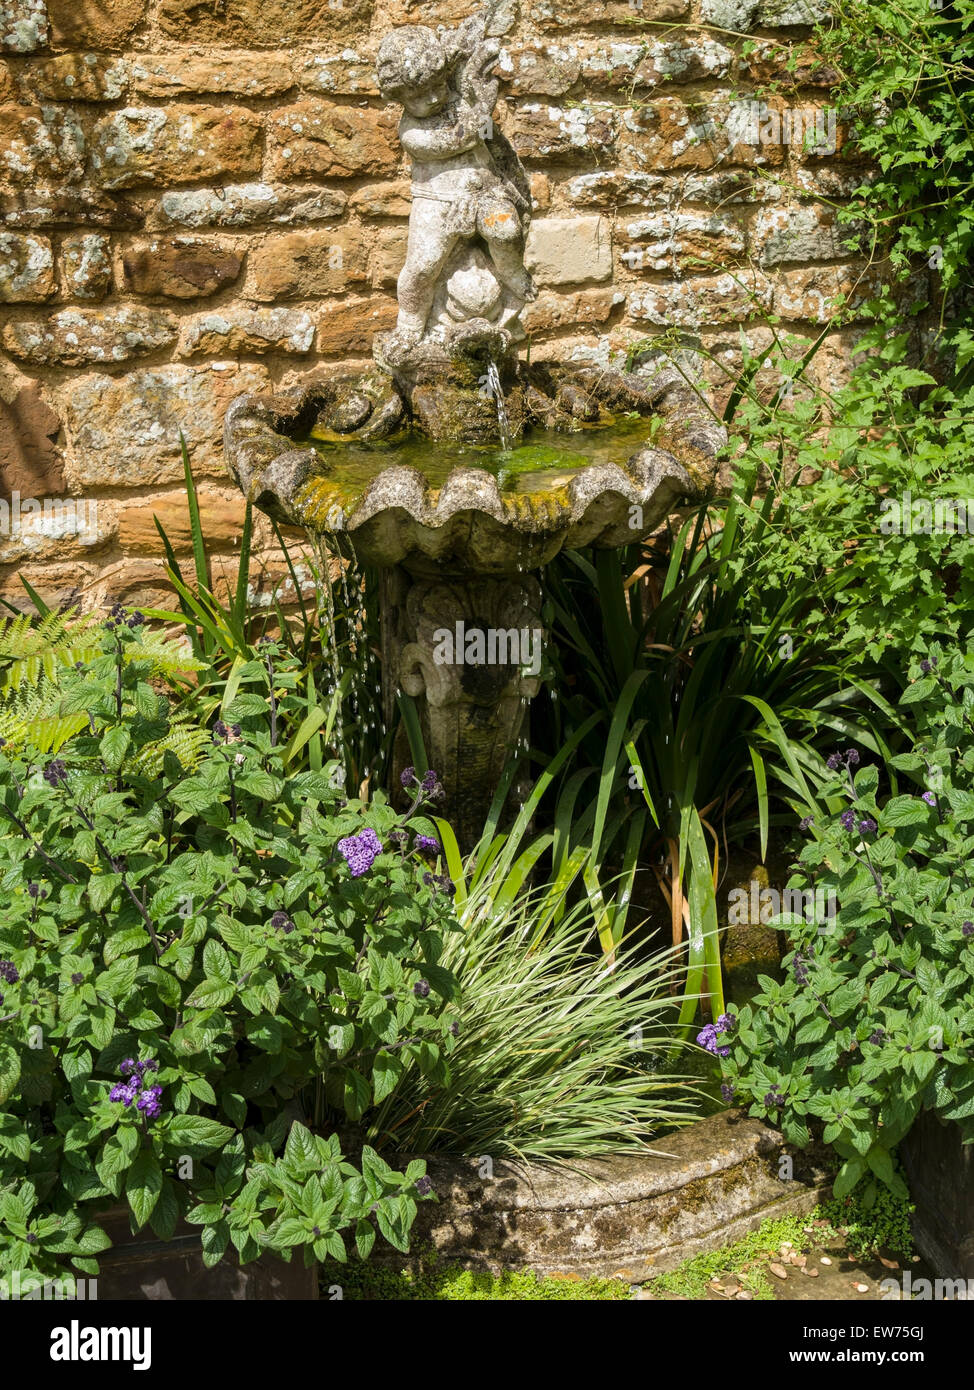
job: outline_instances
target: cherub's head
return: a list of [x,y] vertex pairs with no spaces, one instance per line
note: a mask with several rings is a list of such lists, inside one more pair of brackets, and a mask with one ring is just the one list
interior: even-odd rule
[[376,68],[379,87],[384,97],[400,102],[409,115],[420,118],[436,114],[446,106],[450,98],[449,77],[449,57],[432,30],[424,26],[406,26],[394,31],[383,40],[378,50]]

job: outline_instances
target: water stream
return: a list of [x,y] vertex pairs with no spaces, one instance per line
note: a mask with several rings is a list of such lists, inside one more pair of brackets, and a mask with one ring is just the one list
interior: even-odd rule
[[499,435],[501,447],[504,452],[510,451],[513,445],[513,440],[502,387],[496,362],[491,358],[488,364],[487,371],[488,387],[494,398],[497,415]]

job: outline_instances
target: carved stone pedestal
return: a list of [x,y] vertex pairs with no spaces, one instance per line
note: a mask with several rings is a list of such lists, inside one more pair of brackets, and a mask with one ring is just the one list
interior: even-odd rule
[[[544,635],[540,618],[540,585],[531,574],[496,578],[478,576],[434,577],[415,575],[400,567],[383,571],[382,615],[384,690],[388,717],[398,689],[416,699],[429,765],[438,773],[447,794],[442,814],[452,822],[463,850],[469,850],[479,837],[497,785],[519,742],[529,701],[539,690]],[[403,745],[395,778],[411,758]]]

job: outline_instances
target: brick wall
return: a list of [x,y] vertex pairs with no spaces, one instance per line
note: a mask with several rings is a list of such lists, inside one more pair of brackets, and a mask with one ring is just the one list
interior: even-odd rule
[[[220,441],[223,411],[236,393],[292,384],[312,370],[368,358],[372,333],[392,325],[409,209],[408,174],[396,141],[397,108],[384,105],[375,88],[371,60],[381,35],[401,22],[452,23],[477,7],[460,0],[0,0],[0,350],[0,459],[4,496],[84,498],[90,506],[22,520],[0,537],[0,593],[14,593],[20,570],[51,599],[159,603],[162,566],[151,514],[158,514],[181,550],[188,547],[177,432],[184,431],[202,489],[204,518],[219,569],[231,566],[243,505],[224,475]],[[749,144],[727,120],[732,104],[770,90],[770,109],[826,106],[830,76],[806,50],[810,0],[507,0],[511,26],[503,39],[500,121],[530,172],[536,207],[528,254],[542,293],[525,315],[533,355],[607,356],[638,340],[682,330],[733,369],[742,324],[755,344],[768,341],[768,316],[812,338],[836,293],[866,294],[876,275],[842,248],[833,212],[862,177],[840,123],[834,153],[812,158],[791,144]],[[831,384],[840,378],[856,333],[854,326],[836,332],[816,365]],[[282,571],[262,531],[268,586]]]

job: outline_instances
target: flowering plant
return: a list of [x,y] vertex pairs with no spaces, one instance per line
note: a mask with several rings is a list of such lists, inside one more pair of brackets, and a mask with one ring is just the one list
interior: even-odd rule
[[169,703],[148,684],[144,662],[122,659],[136,628],[117,614],[105,626],[102,656],[65,678],[62,713],[85,713],[90,731],[62,748],[58,757],[0,749],[0,1109],[0,1272],[97,1273],[96,1254],[110,1244],[97,1213],[123,1199],[134,1226],[169,1239],[181,1219],[199,1226],[208,1265],[235,1251],[242,1264],[265,1252],[345,1258],[345,1231],[365,1256],[378,1232],[404,1250],[418,1200],[431,1194],[421,1160],[396,1173],[368,1146],[357,1166],[345,1160],[326,1117],[356,1121],[389,1093],[408,1062],[433,1083],[443,1082],[457,1030],[454,977],[439,964],[445,934],[456,929],[448,877],[429,870],[433,824],[422,812],[439,788],[413,783],[405,817],[382,800],[346,801],[332,766],[286,777],[270,698],[239,693],[215,724],[210,749],[189,772],[173,750],[149,757],[168,727]]
[[841,1197],[863,1179],[881,1182],[905,1196],[890,1155],[923,1107],[958,1125],[965,1142],[974,1140],[974,882],[970,867],[974,829],[974,656],[955,650],[947,654],[935,648],[911,671],[914,678],[902,697],[917,727],[913,749],[888,758],[889,794],[880,795],[878,766],[862,766],[855,748],[830,756],[820,804],[802,824],[811,837],[800,856],[800,871],[789,886],[834,893],[838,910],[828,923],[779,916],[792,946],[781,983],[761,976],[761,992],[740,1013],[728,1056],[721,1061],[726,1098],[750,1102],[750,1113],[780,1125],[790,1143],[806,1145],[814,1121],[844,1161],[834,1189]]

